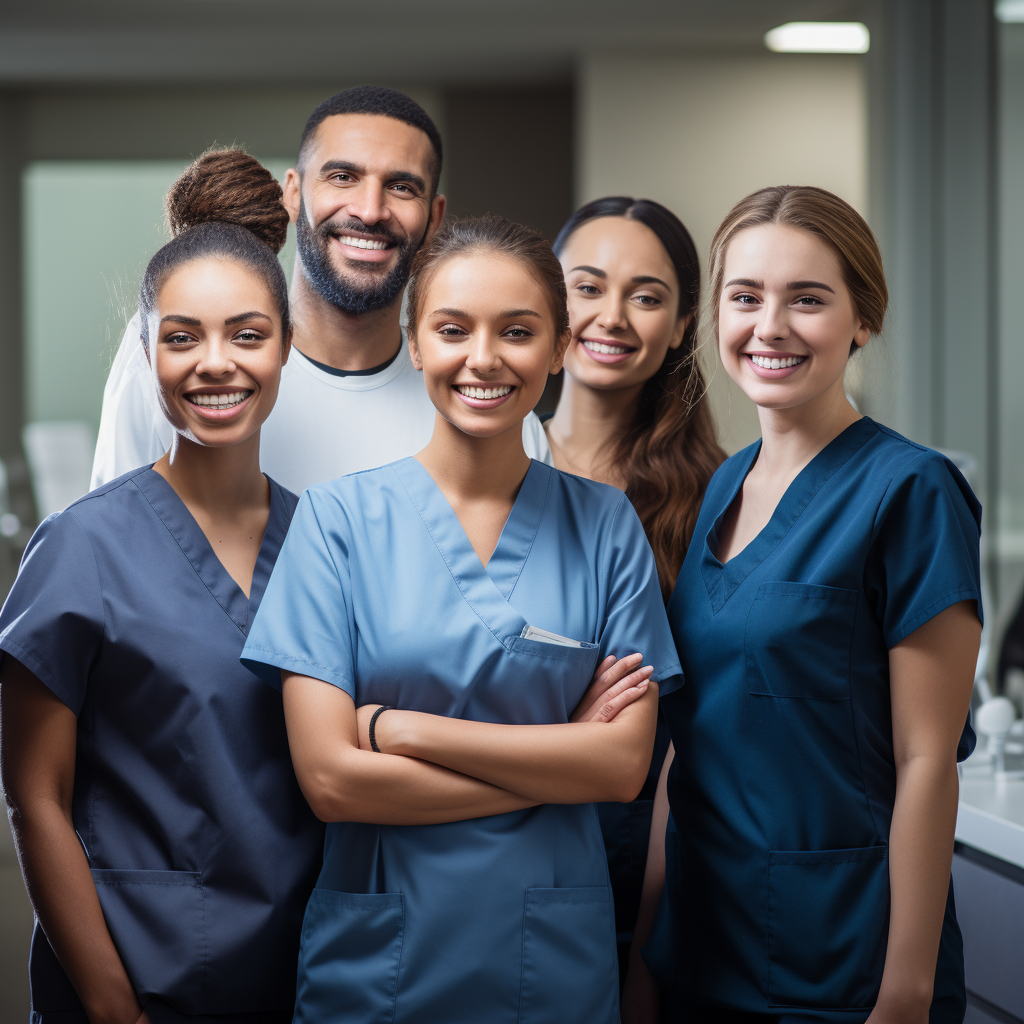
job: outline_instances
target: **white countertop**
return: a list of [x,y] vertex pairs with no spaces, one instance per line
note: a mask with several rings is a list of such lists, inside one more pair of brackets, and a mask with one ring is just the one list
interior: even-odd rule
[[[979,762],[972,764],[974,757],[964,763],[960,784],[960,799],[956,831],[956,840],[1024,869],[1024,777],[998,779]],[[1007,757],[1007,768],[1017,768],[1021,759]]]

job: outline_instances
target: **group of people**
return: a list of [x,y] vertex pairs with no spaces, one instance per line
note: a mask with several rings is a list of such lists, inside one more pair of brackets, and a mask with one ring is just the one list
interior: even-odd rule
[[[860,414],[844,394],[846,363],[881,330],[888,297],[877,244],[864,220],[841,198],[813,186],[766,187],[737,202],[709,250],[709,312],[723,368],[759,410],[761,441],[727,459],[717,444],[698,355],[702,271],[695,244],[677,216],[653,201],[612,196],[583,205],[554,240],[497,216],[445,222],[441,137],[427,113],[401,92],[366,86],[331,96],[312,113],[283,186],[241,150],[211,150],[188,168],[166,198],[172,239],[152,257],[105,392],[92,492],[39,525],[0,617],[0,746],[4,791],[36,923],[29,962],[33,1024],[593,1024],[843,1022],[960,1024],[965,1010],[963,955],[950,880],[959,760],[975,742],[967,714],[980,636],[979,503],[951,462]],[[556,411],[542,424],[533,412],[551,375],[564,370]],[[294,222],[298,249],[290,290],[276,254]]]

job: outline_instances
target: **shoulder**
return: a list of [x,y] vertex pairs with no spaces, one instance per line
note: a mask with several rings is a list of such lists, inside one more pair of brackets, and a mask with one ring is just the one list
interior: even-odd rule
[[608,542],[619,544],[624,537],[645,536],[642,526],[632,504],[622,490],[611,485],[572,474],[540,463],[549,478],[546,503],[558,516],[561,523],[568,519],[581,536],[591,538],[599,547]]
[[63,519],[63,528],[70,529],[72,522],[76,522],[87,532],[97,529],[109,528],[111,521],[125,505],[129,505],[144,499],[141,491],[135,484],[136,478],[151,471],[151,466],[143,466],[128,472],[90,491],[61,511],[50,516],[45,522],[55,524]]

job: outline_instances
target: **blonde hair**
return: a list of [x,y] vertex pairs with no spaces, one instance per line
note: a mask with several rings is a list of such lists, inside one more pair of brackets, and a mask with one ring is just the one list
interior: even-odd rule
[[873,335],[881,333],[888,302],[888,293],[878,244],[868,224],[852,206],[831,192],[814,186],[772,186],[755,191],[738,202],[727,215],[717,230],[711,244],[709,259],[712,316],[717,334],[726,251],[738,232],[763,224],[781,224],[805,230],[819,238],[834,251],[838,259],[858,317]]

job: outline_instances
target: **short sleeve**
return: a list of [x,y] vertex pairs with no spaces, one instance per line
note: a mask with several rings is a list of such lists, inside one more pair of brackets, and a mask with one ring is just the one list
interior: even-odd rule
[[340,511],[332,515],[327,501],[319,514],[308,490],[300,499],[241,655],[241,662],[263,680],[280,689],[280,670],[320,679],[355,695],[355,630],[351,610],[347,531]]
[[36,530],[26,549],[17,577],[0,614],[0,648],[36,675],[77,716],[84,703],[90,671],[100,651],[104,632],[104,606],[98,570],[89,536],[70,510],[49,516]]
[[608,582],[604,624],[598,639],[601,659],[610,654],[620,658],[636,652],[643,654],[644,663],[654,666],[653,680],[659,684],[659,696],[677,690],[683,684],[683,675],[664,604],[654,557],[641,524],[630,502],[623,496],[616,510],[606,541],[602,546],[604,554],[601,570]]
[[891,483],[876,515],[871,549],[867,560],[865,582],[867,595],[873,601],[885,644],[890,649],[940,612],[964,599],[976,601],[979,620],[982,616],[980,561],[980,537],[981,507],[965,479],[946,458],[929,450],[914,459]]

